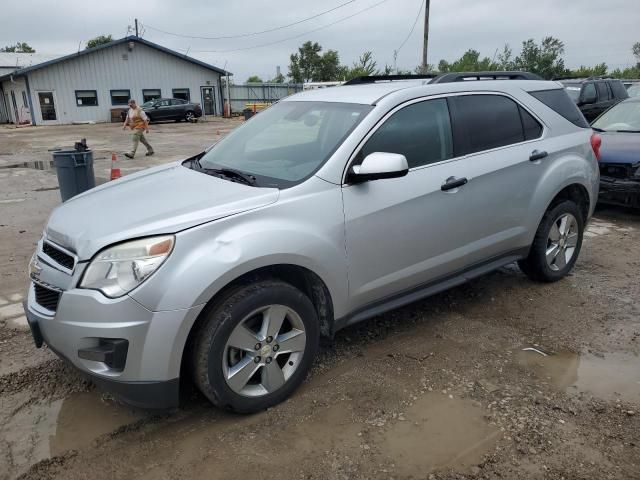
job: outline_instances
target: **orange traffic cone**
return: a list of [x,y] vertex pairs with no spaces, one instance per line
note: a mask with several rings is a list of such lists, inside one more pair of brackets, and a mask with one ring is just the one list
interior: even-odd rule
[[112,153],[112,163],[111,168],[110,179],[113,180],[117,179],[121,177],[121,173],[120,168],[115,166],[115,162],[117,161],[117,155],[116,153]]

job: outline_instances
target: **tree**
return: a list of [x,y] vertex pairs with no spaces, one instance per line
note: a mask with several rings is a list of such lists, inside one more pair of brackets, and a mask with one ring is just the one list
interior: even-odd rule
[[7,46],[0,48],[0,52],[5,52],[26,53],[34,53],[37,51],[25,42],[18,42],[14,45]]
[[247,83],[263,83],[263,80],[257,75],[252,75],[247,79]]
[[344,68],[340,66],[338,51],[330,50],[321,55],[322,47],[316,42],[307,41],[298,49],[298,53],[291,54],[288,76],[296,83],[302,83],[312,81],[330,81],[339,79],[344,73]]
[[441,59],[438,65],[438,69],[441,73],[452,72],[479,71],[493,71],[498,70],[499,66],[488,57],[480,58],[480,52],[474,49],[469,49],[457,60],[451,63]]
[[632,47],[632,52],[637,61],[637,67],[640,68],[640,42],[636,42]]
[[515,62],[513,58],[512,50],[508,44],[505,44],[502,52],[497,55],[498,62],[498,66],[500,70],[511,71],[516,69]]
[[571,75],[577,77],[605,76],[607,75],[608,67],[604,62],[591,67],[581,66],[577,69],[571,71]]
[[514,65],[517,70],[523,70],[538,74],[544,78],[549,79],[563,75],[567,72],[564,63],[562,56],[564,53],[564,43],[558,39],[550,36],[544,38],[539,45],[532,39],[523,42],[521,54],[514,60]]
[[285,82],[285,78],[283,74],[282,73],[278,73],[273,79],[269,80],[269,83],[283,83]]
[[109,43],[113,41],[112,35],[110,34],[108,35],[100,35],[93,38],[87,41],[87,44],[85,49],[89,49],[97,47],[97,46]]
[[375,75],[379,73],[377,69],[377,62],[373,59],[373,55],[371,51],[366,51],[359,57],[358,61],[353,63],[353,67],[348,71],[346,75],[346,79],[349,80],[356,77],[363,76]]

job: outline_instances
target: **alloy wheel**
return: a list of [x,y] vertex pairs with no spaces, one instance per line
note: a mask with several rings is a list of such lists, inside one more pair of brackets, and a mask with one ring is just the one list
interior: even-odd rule
[[195,117],[193,112],[187,112],[185,117],[188,122],[192,122],[193,121]]
[[558,271],[564,268],[569,264],[575,253],[579,234],[579,226],[575,217],[570,212],[562,215],[554,221],[550,230],[547,242],[546,255],[546,261],[551,270]]
[[223,373],[228,386],[237,394],[252,397],[263,396],[274,392],[284,385],[297,369],[302,360],[306,343],[306,331],[301,318],[292,308],[282,305],[268,305],[249,314],[237,324],[226,342],[223,357]]

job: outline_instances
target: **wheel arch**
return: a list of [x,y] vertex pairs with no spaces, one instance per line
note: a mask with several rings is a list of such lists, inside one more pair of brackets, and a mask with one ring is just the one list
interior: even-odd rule
[[182,377],[185,373],[184,368],[189,365],[189,357],[195,337],[208,313],[214,308],[220,300],[224,298],[232,291],[254,282],[270,279],[276,279],[290,284],[307,295],[311,301],[318,316],[320,332],[322,336],[329,337],[333,335],[334,315],[333,299],[325,281],[316,273],[308,268],[299,265],[286,263],[280,263],[257,268],[242,274],[227,283],[210,298],[190,328],[186,341],[182,349],[180,370]]

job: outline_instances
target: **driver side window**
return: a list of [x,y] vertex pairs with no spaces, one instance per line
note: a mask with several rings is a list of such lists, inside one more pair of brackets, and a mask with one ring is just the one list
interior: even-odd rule
[[364,158],[371,153],[378,152],[384,152],[401,154],[406,157],[409,168],[413,168],[453,158],[453,146],[451,125],[448,107],[446,99],[435,99],[412,104],[405,107],[393,114],[369,139],[358,154],[356,163],[361,163]]

